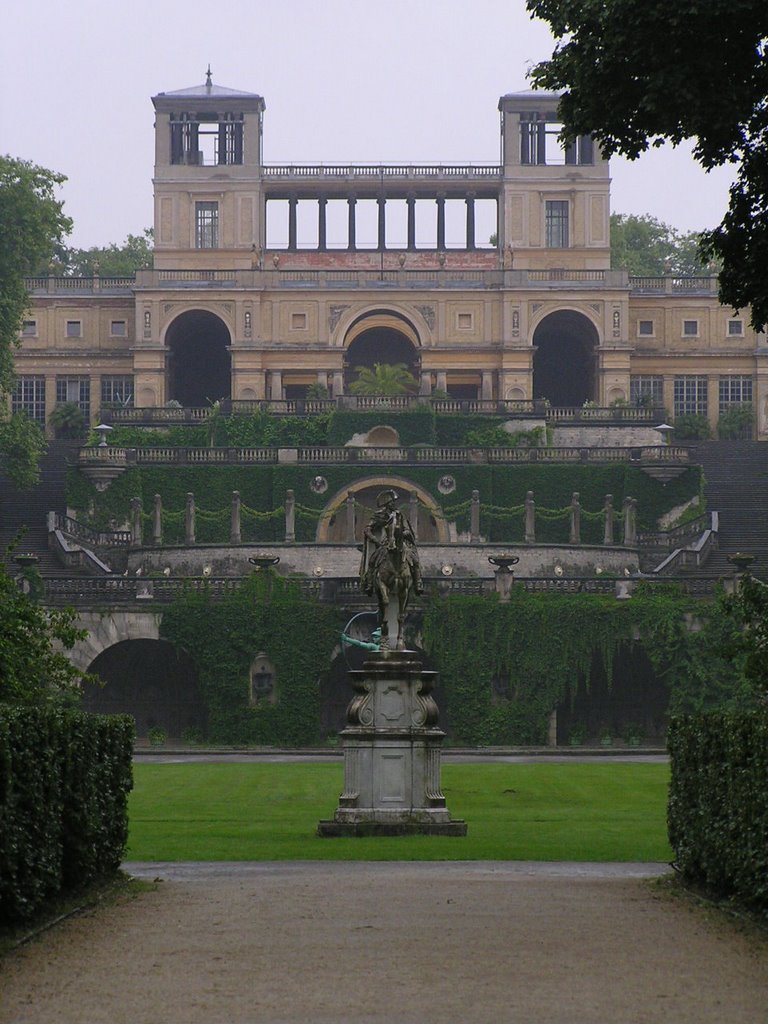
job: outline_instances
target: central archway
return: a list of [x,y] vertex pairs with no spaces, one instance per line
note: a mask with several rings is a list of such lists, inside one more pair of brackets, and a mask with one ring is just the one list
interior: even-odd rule
[[533,361],[533,399],[547,399],[554,406],[579,406],[597,397],[597,347],[599,343],[598,333],[593,323],[584,315],[573,310],[561,310],[547,315],[536,328],[533,337],[534,354]]
[[186,407],[203,407],[214,401],[231,397],[231,359],[229,348],[231,341],[229,330],[219,317],[207,310],[190,310],[179,315],[168,328],[165,341],[168,349],[167,370],[167,397]]
[[345,337],[344,384],[347,393],[351,383],[357,378],[357,367],[373,368],[375,364],[394,364],[403,363],[414,377],[419,378],[420,371],[419,340],[416,330],[406,318],[392,311],[379,310],[368,313],[351,325]]

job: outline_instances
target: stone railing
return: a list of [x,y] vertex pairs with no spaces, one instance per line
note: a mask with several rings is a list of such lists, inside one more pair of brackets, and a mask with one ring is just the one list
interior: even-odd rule
[[48,515],[48,532],[58,530],[65,536],[82,542],[92,547],[104,548],[109,547],[125,547],[131,543],[132,536],[131,531],[124,530],[108,531],[99,531],[68,516],[51,511]]
[[714,274],[689,277],[677,277],[629,276],[629,286],[632,292],[638,294],[691,294],[716,295],[718,291],[718,278]]
[[425,179],[431,178],[440,179],[445,178],[458,179],[477,178],[502,180],[503,167],[499,165],[471,164],[438,164],[416,165],[401,163],[379,165],[335,164],[287,164],[263,165],[261,169],[263,177],[269,181],[284,179],[322,179],[357,178],[381,180],[386,178]]
[[80,448],[78,463],[81,468],[101,466],[117,467],[146,464],[190,465],[282,464],[417,464],[444,465],[515,463],[616,463],[686,465],[690,462],[690,449],[680,446],[610,447],[592,448],[574,447],[506,448],[470,448],[455,446],[424,446],[414,447],[384,447],[310,446],[294,448],[260,447],[238,448],[161,446],[141,448],[129,448],[117,446]]
[[679,526],[666,531],[644,531],[639,533],[638,537],[639,541],[644,547],[662,550],[673,550],[679,547],[687,541],[700,537],[707,530],[718,532],[719,517],[717,511],[704,513]]
[[[189,591],[207,594],[212,600],[219,600],[239,590],[246,577],[170,578],[150,578],[115,576],[85,577],[55,576],[43,578],[44,592],[43,604],[50,606],[100,607],[112,605],[140,605],[144,603],[170,603]],[[638,580],[589,577],[562,578],[544,577],[515,579],[514,585],[530,593],[572,593],[613,594],[620,599],[630,598]],[[358,577],[351,578],[299,579],[294,581],[302,592],[323,602],[347,606],[371,603],[371,598],[360,591]],[[470,577],[461,578],[425,577],[425,596],[413,598],[413,606],[454,594],[481,595],[498,591],[498,579]],[[677,583],[693,596],[711,596],[721,582],[720,577],[682,577],[664,576],[655,580],[642,579],[642,584],[649,586]]]

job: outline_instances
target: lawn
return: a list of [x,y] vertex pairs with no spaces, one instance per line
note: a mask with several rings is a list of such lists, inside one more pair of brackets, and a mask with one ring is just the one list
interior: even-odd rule
[[466,819],[469,833],[465,838],[432,837],[321,839],[314,834],[319,819],[332,817],[342,788],[342,764],[286,763],[212,764],[136,764],[135,787],[130,800],[129,860],[494,860],[669,861],[672,854],[667,842],[665,821],[669,768],[661,764],[482,764],[442,766],[442,783],[452,817]]

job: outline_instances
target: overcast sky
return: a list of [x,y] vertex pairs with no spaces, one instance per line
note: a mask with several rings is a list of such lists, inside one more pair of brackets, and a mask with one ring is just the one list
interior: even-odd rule
[[[151,95],[203,83],[209,62],[216,84],[261,94],[266,100],[264,162],[382,163],[390,161],[492,163],[499,161],[499,96],[527,88],[527,68],[550,55],[555,44],[544,24],[529,19],[522,0],[216,0],[131,0],[130,4],[107,0],[4,0],[0,17],[0,152],[30,160],[65,174],[65,210],[75,221],[70,244],[83,247],[118,242],[152,224],[153,112]],[[685,149],[657,151],[635,163],[612,160],[612,210],[621,213],[648,213],[686,232],[716,226],[725,210],[730,171],[704,174]]]

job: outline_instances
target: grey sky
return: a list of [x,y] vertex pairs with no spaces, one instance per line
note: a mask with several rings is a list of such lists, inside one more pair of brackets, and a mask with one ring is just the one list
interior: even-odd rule
[[[152,224],[153,111],[150,95],[202,83],[209,61],[217,84],[262,94],[266,101],[264,150],[265,162],[497,162],[499,154],[498,96],[525,88],[527,67],[551,54],[554,43],[543,23],[530,21],[522,0],[204,0],[69,0],[4,0],[0,28],[0,152],[31,160],[66,174],[65,208],[76,224],[70,242],[82,247],[118,242]],[[649,213],[683,230],[697,230],[717,224],[726,208],[729,170],[706,175],[683,149],[655,151],[634,164],[612,160],[614,213]]]

